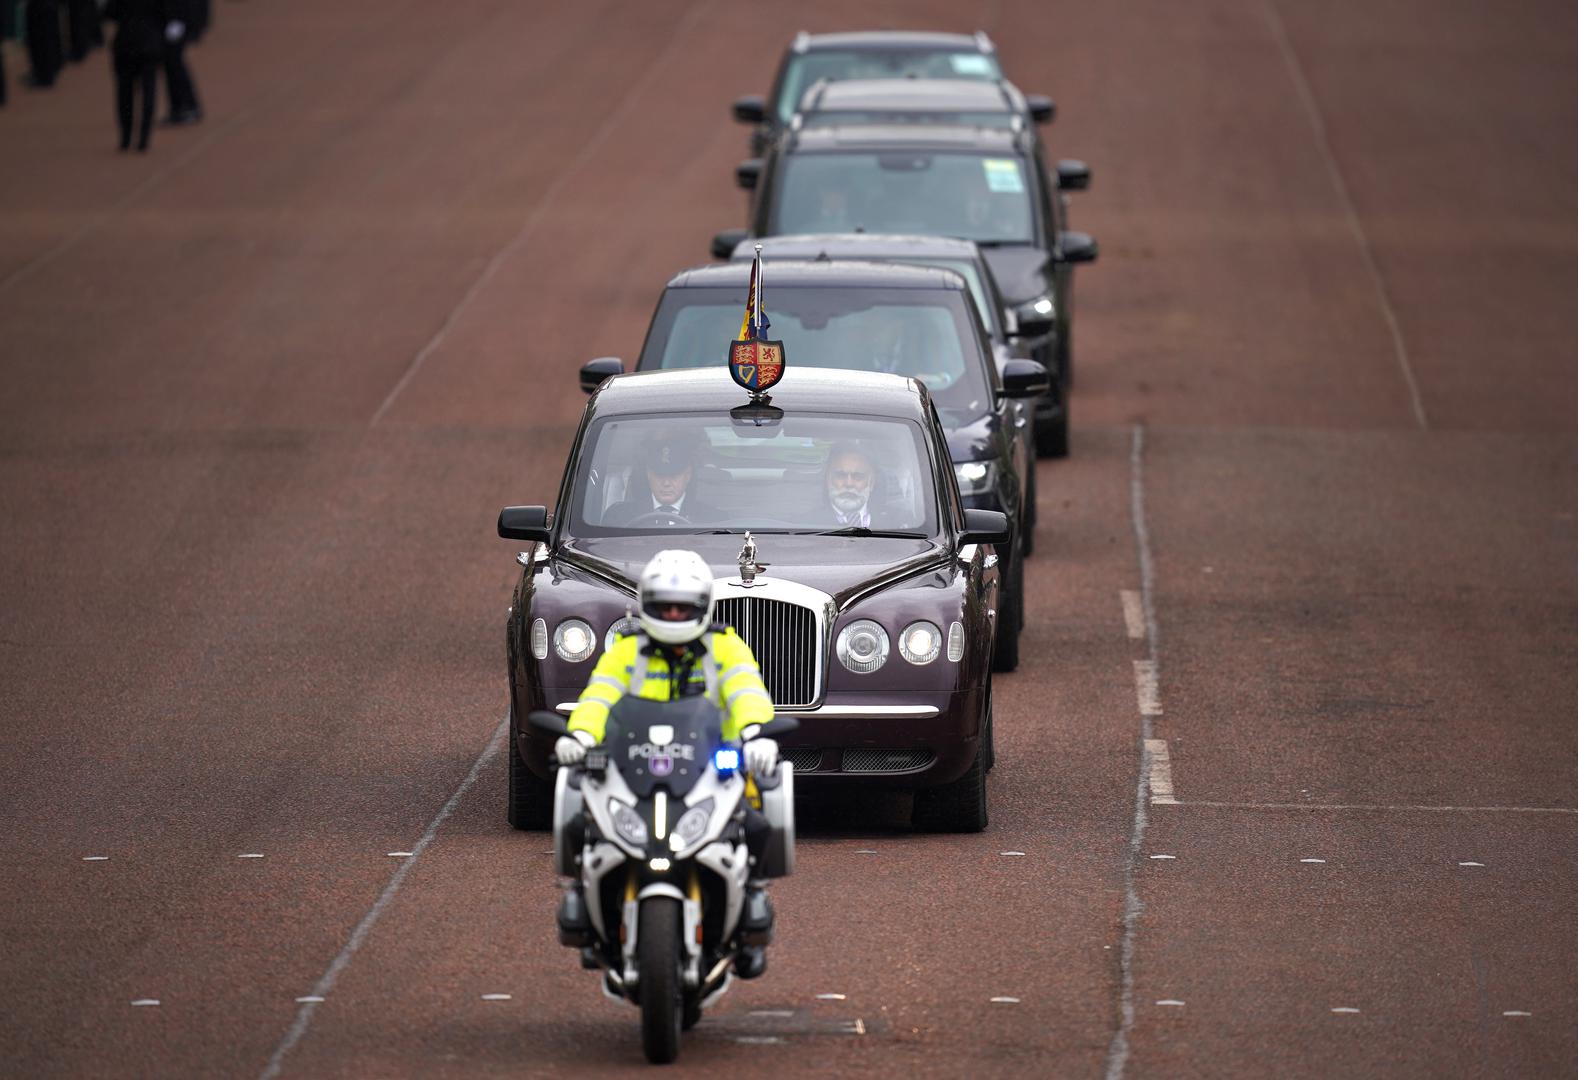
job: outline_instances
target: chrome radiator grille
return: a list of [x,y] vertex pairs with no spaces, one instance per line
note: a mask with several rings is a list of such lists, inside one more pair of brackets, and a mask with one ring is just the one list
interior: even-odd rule
[[811,609],[794,603],[757,597],[731,597],[718,600],[715,613],[717,621],[732,626],[750,647],[760,666],[765,684],[776,706],[801,706],[813,704],[817,698],[821,648],[815,614]]

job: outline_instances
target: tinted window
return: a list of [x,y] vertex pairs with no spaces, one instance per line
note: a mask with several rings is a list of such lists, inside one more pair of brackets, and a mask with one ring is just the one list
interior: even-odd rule
[[780,121],[787,123],[806,89],[820,79],[836,80],[915,77],[996,80],[1003,77],[995,57],[972,50],[954,52],[931,50],[821,50],[790,56],[785,68],[776,107]]
[[1000,111],[989,112],[894,110],[822,110],[804,114],[804,124],[809,127],[849,125],[892,124],[960,124],[988,128],[1011,129],[1016,126],[1017,117],[1015,113]]
[[[707,413],[607,418],[592,422],[583,441],[577,477],[569,501],[572,533],[580,536],[748,529],[757,532],[814,532],[855,524],[931,537],[937,530],[937,507],[923,431],[916,423],[870,417],[797,413],[765,428],[733,423],[728,414]],[[654,475],[657,446],[664,449],[684,480],[678,495],[663,470]],[[653,488],[664,487],[664,498],[678,505],[682,519],[653,509]]]
[[955,153],[902,152],[882,153],[863,152],[799,154],[784,158],[771,233],[784,234],[863,231],[867,232],[953,236],[984,242],[1031,243],[1034,223],[1030,190],[1023,163],[1018,157]]
[[[925,289],[833,288],[774,285],[770,262],[764,276],[764,301],[771,324],[768,337],[784,342],[789,367],[802,366],[888,372],[922,379],[945,414],[954,422],[967,423],[993,407],[980,344],[962,292]],[[738,288],[672,288],[660,302],[637,369],[705,367],[724,364],[728,342],[738,335],[744,304],[745,285]]]

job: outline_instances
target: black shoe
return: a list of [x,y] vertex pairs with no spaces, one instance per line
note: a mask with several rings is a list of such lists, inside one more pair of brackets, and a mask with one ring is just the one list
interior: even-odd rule
[[565,888],[557,914],[559,941],[565,946],[583,948],[592,944],[592,928],[584,896],[578,887]]
[[767,965],[764,948],[759,946],[750,946],[741,949],[734,961],[734,973],[743,980],[756,979],[766,972]]
[[774,918],[772,906],[764,887],[748,884],[740,922],[741,941],[750,946],[761,946],[771,943]]
[[174,112],[162,118],[159,122],[161,126],[180,126],[195,122],[201,118],[201,114],[188,111]]
[[583,970],[599,970],[602,966],[598,949],[594,946],[586,946],[581,949],[580,959]]

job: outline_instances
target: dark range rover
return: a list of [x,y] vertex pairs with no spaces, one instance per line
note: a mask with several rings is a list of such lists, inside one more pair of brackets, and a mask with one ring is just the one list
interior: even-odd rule
[[[987,824],[986,773],[992,763],[991,655],[1000,580],[994,546],[1008,539],[1004,515],[963,506],[937,412],[921,382],[892,375],[829,370],[791,363],[766,404],[752,404],[721,367],[727,339],[713,338],[718,361],[704,370],[643,372],[609,378],[591,396],[569,457],[554,513],[545,506],[509,507],[499,514],[499,535],[523,542],[522,571],[505,628],[510,695],[509,819],[517,827],[545,827],[550,820],[549,739],[520,722],[533,709],[571,710],[607,642],[632,626],[636,574],[655,551],[669,546],[695,549],[714,567],[717,616],[735,627],[755,652],[778,711],[798,718],[800,729],[782,742],[801,784],[872,783],[916,790],[913,821],[922,828],[976,832]],[[839,527],[828,511],[828,482],[835,468],[849,469],[851,451],[875,465],[869,527]],[[648,481],[655,439],[670,448],[687,439],[687,492],[679,514],[640,512],[652,504]],[[747,529],[757,545],[754,562],[742,550]]]
[[[952,236],[975,241],[983,250],[1007,302],[1027,318],[1052,319],[1055,331],[1035,346],[1035,354],[1067,390],[1072,370],[1073,265],[1095,260],[1098,246],[1089,235],[1068,230],[1061,192],[1087,187],[1090,172],[1081,162],[1065,161],[1049,176],[1030,132],[950,124],[924,125],[895,124],[813,127],[788,132],[770,148],[759,168],[741,169],[740,180],[756,191],[748,229],[719,232],[711,246],[714,256],[726,259],[745,237],[855,231]],[[1043,454],[1067,453],[1066,441],[1059,446],[1049,404],[1037,414],[1037,446]]]
[[[1026,518],[1035,463],[1030,424],[1023,405],[1041,393],[1050,382],[1042,365],[1023,358],[1006,360],[1001,372],[966,281],[952,269],[854,261],[773,261],[764,267],[763,294],[772,321],[771,338],[783,341],[794,368],[816,367],[885,372],[918,378],[925,383],[941,420],[964,505],[1006,513],[1011,537],[1000,550],[1004,586],[996,640],[995,669],[1009,672],[1017,666],[1019,634],[1024,618],[1022,561],[1030,528]],[[635,370],[666,370],[716,366],[718,345],[737,331],[751,269],[747,262],[685,270],[670,280],[655,312]],[[606,358],[583,368],[583,387],[591,387],[615,365]]]

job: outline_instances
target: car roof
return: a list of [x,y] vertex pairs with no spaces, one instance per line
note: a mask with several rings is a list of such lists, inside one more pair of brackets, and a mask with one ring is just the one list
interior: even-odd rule
[[[885,257],[944,258],[981,261],[980,250],[973,241],[954,237],[869,233],[830,233],[786,235],[743,240],[734,250],[733,259],[750,258],[755,244],[762,244],[764,256],[777,260],[794,259],[813,259],[825,253],[828,258],[847,259],[880,259]],[[781,263],[774,261],[775,270]]]
[[[781,380],[770,392],[770,404],[789,413],[796,410],[843,415],[907,419],[925,423],[928,415],[927,392],[917,379],[891,374],[797,365],[790,355]],[[724,361],[727,343],[720,340],[717,366],[708,368],[651,370],[621,374],[605,380],[594,394],[589,407],[596,416],[665,413],[723,413],[750,404],[749,396],[728,374]]]
[[808,111],[817,112],[839,111],[998,112],[1015,112],[1000,82],[981,80],[902,78],[825,81],[807,91]]
[[990,40],[983,34],[889,30],[816,34],[801,34],[795,39],[794,51],[803,52],[825,49],[934,49],[940,51],[957,51],[968,50],[986,53],[994,52]]
[[[963,292],[968,286],[960,275],[946,268],[857,260],[828,261],[811,258],[774,260],[764,274],[763,291],[769,318],[772,311],[772,291],[775,287],[800,286],[845,288],[854,287],[901,289],[941,289]],[[712,287],[743,287],[749,284],[751,263],[741,261],[695,267],[679,272],[667,284],[668,289]]]
[[851,124],[804,128],[794,132],[785,147],[788,151],[829,152],[856,149],[889,150],[900,148],[943,150],[978,150],[990,152],[1019,154],[1025,150],[1022,134],[1007,129],[979,127],[961,124]]

